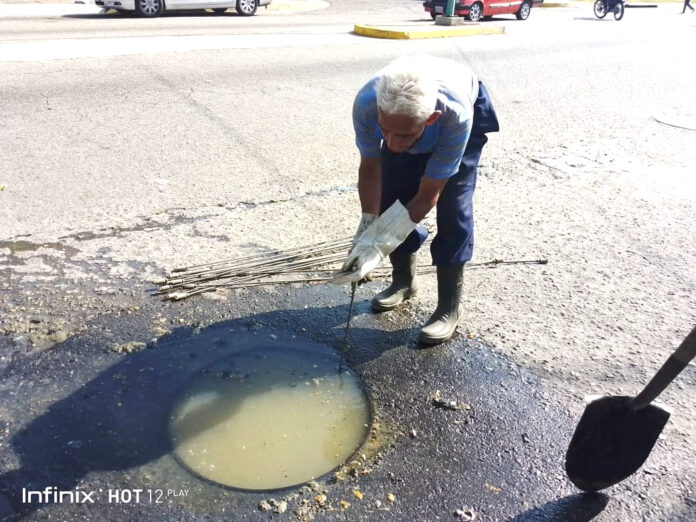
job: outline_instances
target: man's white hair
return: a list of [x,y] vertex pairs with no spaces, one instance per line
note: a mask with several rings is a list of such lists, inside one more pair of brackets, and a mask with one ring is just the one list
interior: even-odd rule
[[392,115],[402,115],[412,118],[416,122],[421,123],[434,113],[438,94],[438,84],[431,63],[432,58],[422,55],[401,57],[388,65],[378,73],[377,94],[377,102],[379,110],[384,113]]

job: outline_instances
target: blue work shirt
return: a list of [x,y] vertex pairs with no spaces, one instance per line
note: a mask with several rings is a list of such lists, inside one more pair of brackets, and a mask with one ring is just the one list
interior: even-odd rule
[[[411,154],[432,153],[425,167],[425,175],[434,179],[446,179],[457,173],[470,135],[473,121],[474,106],[478,93],[478,78],[467,66],[450,60],[433,57],[430,64],[435,72],[439,87],[436,105],[433,111],[438,110],[443,113],[432,125],[426,126],[424,132],[406,152]],[[363,158],[379,158],[383,135],[377,123],[378,116],[377,93],[378,73],[359,90],[353,105],[353,121],[356,137],[356,144]]]

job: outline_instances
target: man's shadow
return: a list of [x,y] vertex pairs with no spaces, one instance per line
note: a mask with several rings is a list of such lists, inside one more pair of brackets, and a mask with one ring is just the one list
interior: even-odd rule
[[609,501],[609,497],[603,493],[582,493],[572,495],[551,501],[523,513],[513,518],[510,522],[533,522],[537,521],[552,522],[589,522],[599,515],[606,507]]
[[[144,465],[173,451],[167,426],[176,401],[195,379],[217,369],[216,362],[234,366],[232,353],[249,348],[280,347],[295,343],[304,344],[315,343],[328,350],[327,344],[339,348],[348,311],[347,305],[330,307],[275,311],[217,323],[192,336],[191,328],[181,328],[156,346],[123,357],[114,364],[91,378],[95,371],[88,371],[83,385],[66,385],[73,393],[50,405],[44,413],[32,419],[9,439],[22,467],[0,476],[0,493],[8,495],[16,513],[26,515],[45,504],[22,503],[22,489],[37,491],[52,486],[61,491],[71,491],[89,472],[124,470]],[[95,338],[73,338],[32,360],[31,364],[17,363],[9,365],[5,377],[8,381],[56,384],[73,382],[75,365],[104,356],[107,340]],[[414,331],[404,330],[385,332],[379,329],[352,327],[351,338],[360,349],[349,352],[348,364],[355,367],[415,337]],[[15,407],[26,408],[31,401],[27,396],[15,399]]]

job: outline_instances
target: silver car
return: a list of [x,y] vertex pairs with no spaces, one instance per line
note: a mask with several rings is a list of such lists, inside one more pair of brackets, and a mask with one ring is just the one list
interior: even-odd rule
[[255,14],[259,6],[264,6],[270,4],[272,0],[95,0],[95,4],[106,9],[113,9],[123,11],[135,11],[140,15],[146,17],[154,17],[160,15],[165,11],[180,10],[190,10],[211,9],[217,14],[223,14],[229,8],[234,8],[240,16],[251,16]]

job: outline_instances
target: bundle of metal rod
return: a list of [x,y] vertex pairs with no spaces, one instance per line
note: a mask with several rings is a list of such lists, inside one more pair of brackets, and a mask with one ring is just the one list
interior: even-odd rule
[[[248,256],[212,263],[174,269],[170,275],[164,279],[154,282],[159,285],[158,293],[170,299],[177,300],[222,288],[238,288],[263,284],[272,284],[328,280],[330,276],[321,274],[317,277],[312,277],[313,272],[321,271],[325,272],[333,265],[337,265],[345,260],[345,256],[351,245],[352,237],[346,237],[320,243]],[[278,276],[296,276],[277,281]]]
[[[158,293],[168,299],[181,300],[191,296],[224,288],[230,289],[269,285],[321,282],[328,281],[344,260],[352,242],[351,236],[316,244],[252,255],[212,263],[174,269],[168,277],[154,282],[159,285]],[[523,264],[547,264],[547,259],[523,260],[508,261],[495,259],[491,261],[467,264],[465,268],[495,268],[502,265]],[[371,273],[372,278],[382,278],[391,275],[391,266],[382,266]],[[421,274],[428,274],[435,271],[435,267],[428,265],[419,265],[418,269]]]

